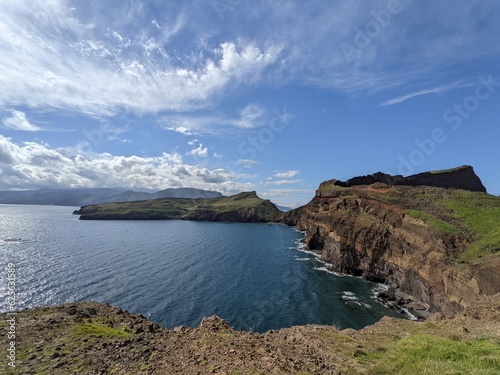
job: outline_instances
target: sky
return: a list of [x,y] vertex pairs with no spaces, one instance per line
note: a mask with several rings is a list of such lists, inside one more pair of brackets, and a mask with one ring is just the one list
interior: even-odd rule
[[500,195],[500,4],[497,0],[455,1],[410,0],[266,1],[220,0],[207,1],[67,0],[1,0],[0,5],[0,190],[83,187],[123,187],[138,190],[158,190],[174,187],[190,187],[219,191],[226,194],[255,190],[259,196],[293,208],[309,202],[320,182],[333,178],[342,180],[379,171],[405,175],[471,164],[490,194]]

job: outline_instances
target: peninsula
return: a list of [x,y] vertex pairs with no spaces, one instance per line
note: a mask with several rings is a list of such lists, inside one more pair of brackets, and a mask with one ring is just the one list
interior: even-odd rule
[[189,199],[181,198],[164,198],[129,202],[113,203],[106,203],[84,206],[79,210],[73,212],[80,216],[80,220],[162,220],[175,219],[205,221],[250,222],[270,222],[275,220],[281,212],[275,205],[268,200],[264,200],[258,197],[255,191],[241,193],[227,197]]

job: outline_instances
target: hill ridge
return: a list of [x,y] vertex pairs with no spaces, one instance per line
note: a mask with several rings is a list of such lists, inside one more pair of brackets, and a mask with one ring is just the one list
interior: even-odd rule
[[329,186],[351,187],[362,185],[370,185],[376,183],[383,183],[390,186],[398,185],[421,186],[428,186],[446,188],[462,189],[472,191],[486,192],[486,189],[479,178],[475,173],[472,166],[466,165],[444,170],[423,172],[405,177],[401,175],[392,175],[380,172],[368,175],[354,177],[345,181],[340,181],[335,179],[326,181],[320,184],[319,191],[324,190]]

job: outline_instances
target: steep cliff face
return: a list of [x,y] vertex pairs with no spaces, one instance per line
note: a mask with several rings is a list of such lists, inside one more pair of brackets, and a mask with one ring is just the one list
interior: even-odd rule
[[284,214],[280,220],[289,225],[296,225],[297,229],[306,231],[305,242],[310,249],[321,250],[321,259],[331,264],[333,271],[360,276],[367,279],[388,284],[396,294],[391,296],[424,317],[428,312],[439,311],[446,313],[455,313],[473,302],[478,295],[490,295],[500,291],[499,275],[500,271],[500,254],[494,256],[500,249],[500,241],[496,236],[491,242],[489,251],[484,257],[472,262],[457,262],[457,258],[466,250],[471,242],[477,239],[464,220],[450,206],[460,198],[468,201],[485,199],[494,211],[500,213],[500,199],[481,193],[432,187],[390,186],[378,181],[371,185],[355,185],[345,188],[329,181],[321,185],[314,199],[304,207]]

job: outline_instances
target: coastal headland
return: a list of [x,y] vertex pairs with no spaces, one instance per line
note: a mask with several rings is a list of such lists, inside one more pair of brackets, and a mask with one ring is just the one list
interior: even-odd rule
[[84,206],[73,213],[79,215],[81,220],[170,220],[175,219],[205,221],[250,222],[270,222],[275,220],[280,213],[279,209],[268,200],[264,200],[258,197],[255,191],[241,193],[228,197],[191,199],[185,198],[164,198],[129,202],[107,203]]
[[386,175],[380,172],[369,176],[356,177],[345,182],[334,180],[323,182],[310,203],[282,215],[278,220],[306,232],[305,243],[310,249],[321,251],[321,259],[328,263],[333,271],[360,276],[366,279],[387,284],[391,288],[384,297],[410,309],[415,315],[425,317],[434,311],[452,315],[471,305],[478,296],[500,293],[500,197],[489,195],[470,165],[448,170],[429,172],[407,177]]

